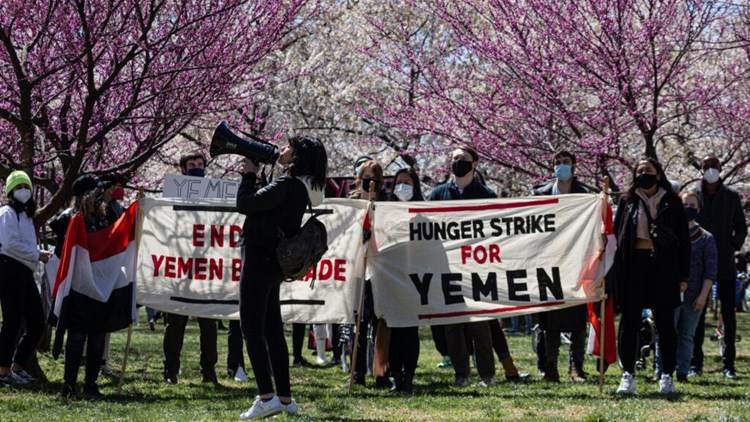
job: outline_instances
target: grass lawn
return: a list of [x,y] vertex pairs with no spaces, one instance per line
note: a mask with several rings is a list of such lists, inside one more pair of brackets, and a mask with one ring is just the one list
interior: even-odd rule
[[[420,420],[429,421],[470,420],[663,420],[716,420],[729,421],[750,419],[750,314],[740,314],[738,324],[743,339],[738,345],[739,380],[724,381],[718,373],[722,366],[718,356],[718,343],[706,340],[705,349],[707,353],[706,374],[695,382],[676,385],[681,395],[670,401],[656,394],[657,384],[646,381],[644,372],[638,375],[639,396],[620,400],[613,393],[619,379],[619,369],[611,368],[607,375],[605,394],[600,396],[595,378],[582,385],[552,385],[536,380],[535,357],[531,349],[529,336],[509,337],[512,352],[520,368],[531,373],[534,380],[523,385],[500,382],[497,386],[485,389],[474,387],[460,389],[452,387],[453,372],[435,367],[440,358],[434,348],[428,329],[421,329],[421,353],[414,394],[410,396],[392,396],[386,391],[358,387],[350,394],[345,387],[346,375],[338,368],[314,369],[292,369],[293,391],[302,414],[294,418],[279,416],[275,419],[390,421]],[[51,383],[31,388],[0,388],[0,421],[107,421],[111,420],[172,421],[237,420],[240,413],[248,407],[255,392],[254,382],[242,384],[223,378],[220,387],[201,384],[198,366],[198,328],[194,321],[188,325],[183,352],[183,371],[178,385],[167,385],[162,382],[162,325],[152,333],[144,323],[134,329],[133,344],[125,385],[121,394],[116,393],[116,381],[100,378],[101,391],[108,397],[103,401],[91,402],[79,400],[67,403],[57,397],[62,381],[63,361],[53,361],[48,354],[39,357]],[[111,357],[115,366],[120,364],[126,336],[125,331],[113,335]],[[220,331],[218,374],[225,372],[226,333]],[[594,371],[593,360],[588,360],[586,369],[590,373]],[[561,358],[560,368],[567,368]],[[498,363],[498,375],[503,373]]]

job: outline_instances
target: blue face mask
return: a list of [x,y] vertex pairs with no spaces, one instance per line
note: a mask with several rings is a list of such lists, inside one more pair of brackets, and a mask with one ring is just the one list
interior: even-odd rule
[[561,164],[556,166],[555,167],[555,175],[558,180],[565,182],[569,180],[572,176],[572,166],[565,164]]
[[199,177],[204,177],[205,175],[205,169],[203,168],[192,168],[188,170],[187,171],[186,175],[190,176]]

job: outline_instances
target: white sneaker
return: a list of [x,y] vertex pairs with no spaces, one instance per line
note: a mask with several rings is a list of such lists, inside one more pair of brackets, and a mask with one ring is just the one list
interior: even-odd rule
[[12,371],[14,374],[24,379],[29,383],[33,383],[37,381],[37,379],[32,376],[26,371],[22,369],[17,371]]
[[293,398],[289,404],[285,404],[281,403],[283,409],[287,414],[292,415],[296,415],[298,412],[298,407],[294,399]]
[[668,395],[675,394],[676,392],[672,376],[667,374],[663,374],[659,381],[659,393],[664,395]]
[[18,374],[14,371],[10,371],[7,375],[0,376],[0,383],[4,384],[13,385],[26,385],[30,383],[30,381]]
[[240,420],[250,420],[263,418],[277,414],[285,410],[278,397],[274,395],[269,401],[263,401],[258,395],[256,398],[252,406],[240,415]]
[[322,356],[318,355],[316,358],[316,361],[317,365],[322,366],[328,366],[332,363],[331,362],[326,356]]
[[242,366],[239,366],[235,373],[234,378],[235,382],[246,382],[248,381],[248,377]]
[[620,383],[616,392],[617,394],[622,395],[632,395],[636,394],[636,384],[633,375],[627,372],[623,372]]

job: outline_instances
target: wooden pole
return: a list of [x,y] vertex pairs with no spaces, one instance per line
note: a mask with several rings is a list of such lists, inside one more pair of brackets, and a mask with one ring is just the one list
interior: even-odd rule
[[[355,314],[355,335],[354,346],[352,354],[352,362],[350,366],[350,375],[348,388],[350,393],[351,393],[353,387],[359,349],[359,341],[361,334],[361,321],[364,308],[365,290],[365,285],[366,281],[363,275],[363,283],[360,298],[358,311]],[[374,202],[375,192],[375,183],[370,183],[368,195],[368,198],[371,208]],[[367,254],[365,255],[364,266],[364,270],[366,275]]]
[[[117,388],[118,394],[121,393],[127,366],[132,336],[133,325],[132,321],[128,328],[127,338],[121,370]],[[136,251],[138,251],[141,239],[142,217],[142,211],[138,210],[136,233]],[[136,197],[136,201],[140,201],[144,196],[144,188],[140,186]]]
[[[602,293],[602,299],[600,303],[600,312],[599,321],[600,325],[599,364],[599,390],[600,394],[603,394],[605,375],[605,352],[606,316],[606,304],[607,296],[605,287],[606,283],[606,278],[603,278],[601,283]],[[605,176],[603,184],[604,201],[608,201],[608,196],[610,192],[610,181],[608,176]]]

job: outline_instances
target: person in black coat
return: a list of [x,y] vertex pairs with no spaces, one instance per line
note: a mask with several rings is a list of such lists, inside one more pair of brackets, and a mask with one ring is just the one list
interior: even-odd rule
[[674,323],[674,310],[680,303],[680,293],[686,289],[689,274],[691,246],[689,241],[687,217],[680,199],[674,191],[658,161],[651,158],[643,158],[636,165],[630,190],[620,199],[614,222],[614,229],[618,244],[614,267],[610,270],[608,288],[613,284],[615,304],[622,314],[620,322],[618,351],[623,370],[621,381],[617,390],[617,394],[634,394],[636,389],[634,375],[642,308],[651,308],[658,332],[663,368],[658,390],[663,394],[674,394],[672,377],[676,364],[676,335]]
[[[548,381],[559,382],[558,360],[560,344],[560,336],[563,331],[571,333],[569,376],[573,382],[583,382],[586,378],[583,366],[585,356],[587,317],[587,305],[580,305],[554,311],[538,313],[540,326],[543,331],[538,337],[537,352],[539,361],[544,370],[544,379]],[[563,150],[556,153],[553,158],[553,163],[555,174],[555,179],[533,189],[533,195],[538,196],[569,194],[591,193],[591,189],[579,182],[575,175],[576,158],[572,153]]]
[[241,414],[240,419],[254,419],[269,416],[283,411],[294,415],[297,411],[297,404],[292,400],[289,373],[288,349],[284,335],[279,298],[279,291],[283,276],[275,251],[282,236],[291,237],[299,231],[308,202],[313,206],[321,205],[326,178],[327,158],[325,150],[320,140],[304,137],[290,138],[288,147],[284,148],[278,160],[279,164],[287,167],[285,175],[260,188],[257,178],[258,165],[246,158],[243,164],[243,177],[238,191],[236,205],[238,211],[246,216],[243,228],[243,264],[240,285],[240,321],[258,389],[258,395],[251,408]]
[[[730,379],[736,378],[735,364],[736,352],[735,340],[736,336],[736,321],[735,306],[737,270],[735,266],[734,253],[742,248],[748,233],[747,223],[739,194],[723,184],[720,176],[721,163],[716,156],[707,156],[702,161],[701,167],[704,174],[701,186],[697,193],[702,204],[701,211],[696,221],[713,235],[718,248],[718,271],[717,282],[724,332],[723,376]],[[702,373],[703,365],[703,353],[702,348],[705,332],[705,319],[706,307],[696,330],[691,373],[694,375]]]

